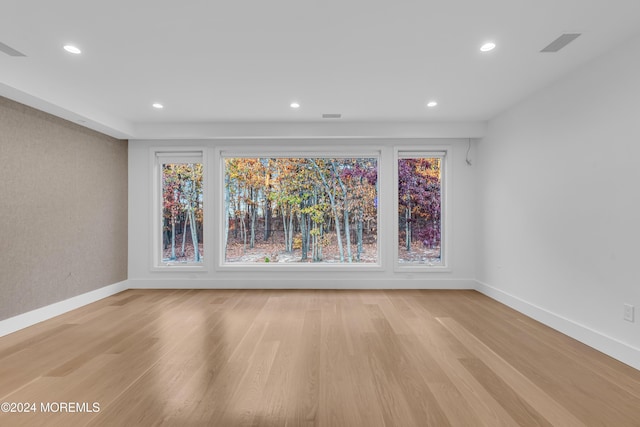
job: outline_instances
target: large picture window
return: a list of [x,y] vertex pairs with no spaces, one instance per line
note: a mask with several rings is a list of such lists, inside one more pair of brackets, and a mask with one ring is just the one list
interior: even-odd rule
[[197,154],[169,154],[157,153],[160,178],[160,226],[158,231],[160,234],[159,265],[202,265],[205,254],[204,250],[203,181],[203,169],[202,156]]
[[412,266],[443,266],[443,229],[442,225],[443,211],[443,181],[444,153],[404,153],[400,152],[397,160],[398,228],[398,264]]
[[229,265],[284,264],[299,263],[348,264],[378,264],[378,157],[249,157],[223,156],[224,162],[224,226],[224,264]]

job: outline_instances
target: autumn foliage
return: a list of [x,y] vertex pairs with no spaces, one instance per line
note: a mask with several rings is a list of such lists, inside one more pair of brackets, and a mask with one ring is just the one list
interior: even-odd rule
[[225,222],[226,262],[236,262],[376,262],[377,258],[377,160],[370,158],[228,158],[225,162]]
[[203,184],[203,168],[201,163],[171,163],[162,165],[163,241],[163,262],[201,262],[203,257]]
[[[398,207],[399,229],[401,254],[406,252],[408,261],[421,261],[431,264],[438,263],[441,257],[440,251],[441,245],[441,158],[407,158],[398,160]],[[423,257],[410,255],[417,250],[421,252]]]
[[[378,255],[378,167],[376,158],[262,158],[236,157],[224,159],[224,255],[227,263],[266,262],[270,263],[295,262],[376,263]],[[441,262],[442,197],[441,192],[441,158],[403,158],[398,160],[398,200],[399,262],[418,263],[436,265]],[[163,262],[201,262],[203,258],[203,169],[202,163],[171,163],[162,165],[163,227]]]

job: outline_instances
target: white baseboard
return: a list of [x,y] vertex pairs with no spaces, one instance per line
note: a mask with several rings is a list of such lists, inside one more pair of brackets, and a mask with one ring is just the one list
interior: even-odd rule
[[128,281],[123,281],[100,288],[56,303],[33,310],[7,319],[0,321],[0,337],[4,336],[35,324],[52,318],[83,306],[128,289]]
[[197,280],[191,279],[133,279],[128,281],[129,289],[476,289],[476,281],[471,279],[446,279],[424,280],[407,280],[385,279],[378,280],[364,279],[346,279],[342,280],[314,279],[309,280],[291,279],[217,279],[201,279]]
[[508,306],[540,322],[628,365],[640,370],[640,349],[631,346],[578,323],[530,303],[477,280],[476,290],[487,296]]

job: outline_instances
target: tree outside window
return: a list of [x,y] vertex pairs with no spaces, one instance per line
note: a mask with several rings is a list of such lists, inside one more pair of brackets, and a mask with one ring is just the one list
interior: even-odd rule
[[230,157],[224,159],[224,242],[225,264],[281,263],[336,263],[340,264],[377,263],[377,198],[378,190],[376,158],[339,158],[319,157],[297,158],[267,157],[262,158]]
[[161,163],[162,183],[162,249],[161,262],[166,263],[201,263],[204,257],[203,248],[203,163]]
[[398,260],[399,264],[424,265],[428,266],[437,265],[442,265],[442,157],[422,157],[402,158],[398,159],[398,234],[399,238],[398,247]]

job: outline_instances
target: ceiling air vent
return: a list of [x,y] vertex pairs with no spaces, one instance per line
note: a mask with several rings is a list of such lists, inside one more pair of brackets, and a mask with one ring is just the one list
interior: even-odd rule
[[341,114],[339,113],[326,113],[322,114],[322,116],[323,119],[339,119],[341,118]]
[[539,52],[548,52],[553,53],[557,52],[566,46],[571,42],[581,35],[580,33],[566,33],[568,34],[563,34]]
[[20,52],[1,42],[0,43],[0,51],[10,56],[19,57],[25,57],[26,55]]

